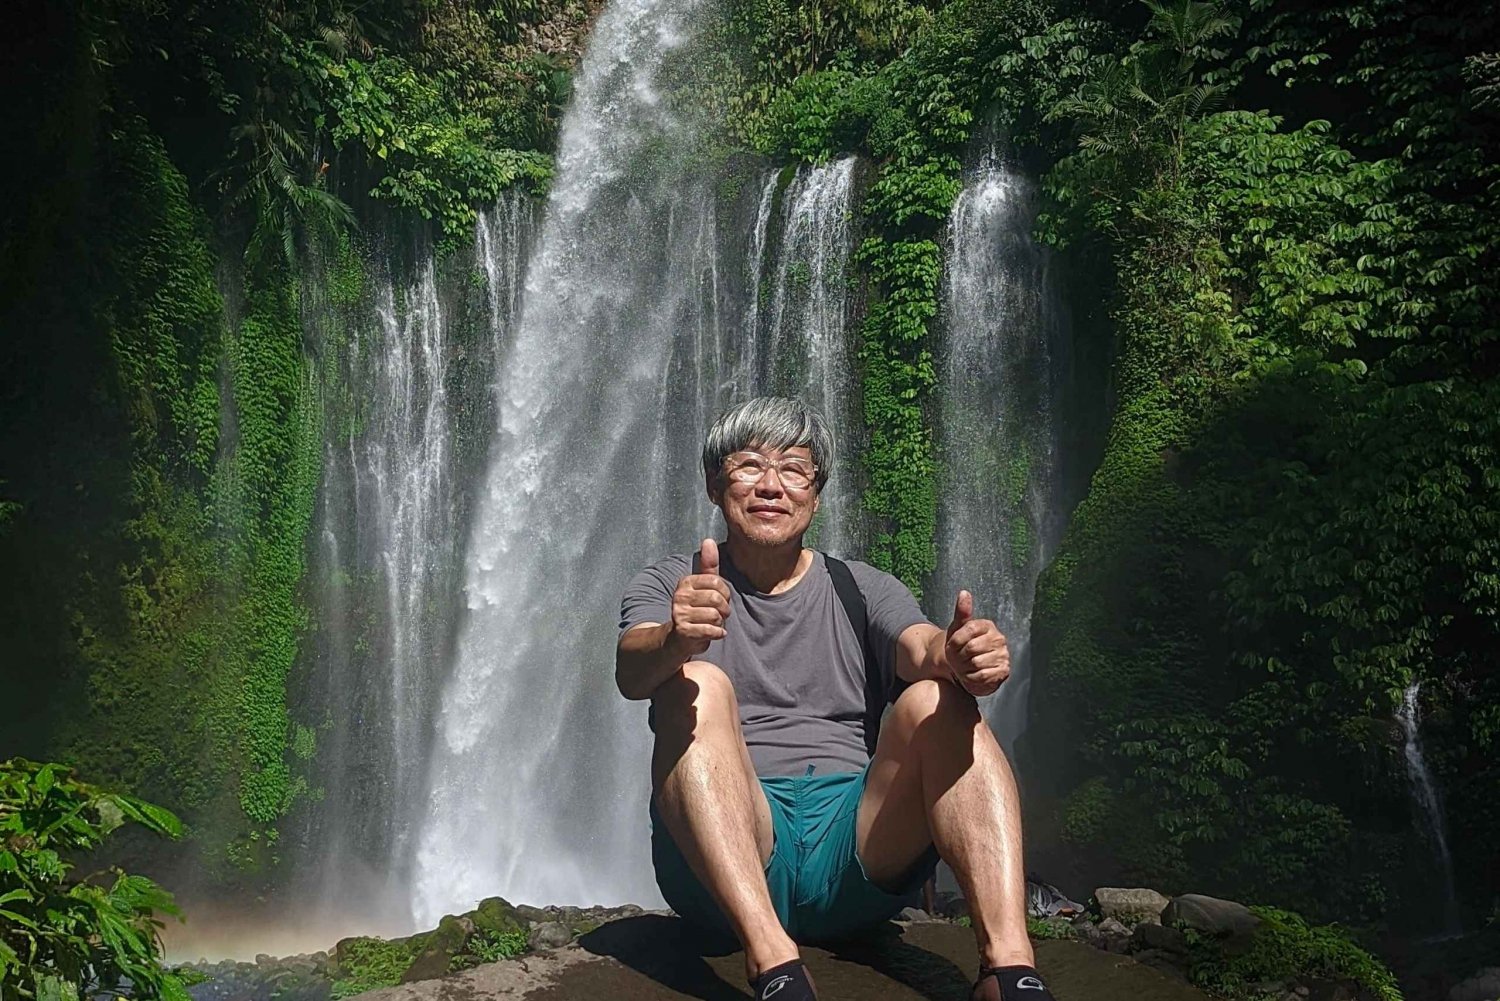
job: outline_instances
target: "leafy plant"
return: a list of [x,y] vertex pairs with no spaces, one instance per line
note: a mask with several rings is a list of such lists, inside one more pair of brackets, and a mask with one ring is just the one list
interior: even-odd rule
[[332,985],[330,997],[335,1001],[372,990],[396,985],[413,961],[417,952],[410,940],[391,941],[369,937],[360,938],[341,944],[338,957],[339,975]]
[[17,758],[0,764],[0,996],[50,1001],[112,995],[164,1001],[187,1001],[181,979],[161,966],[160,916],[179,914],[171,895],[150,880],[112,867],[74,879],[77,855],[96,849],[110,833],[128,821],[176,839],[182,832],[177,818],[168,811],[131,796],[111,793],[76,780],[70,768],[55,764],[40,764]]
[[1219,941],[1189,932],[1188,936],[1191,961],[1190,976],[1193,982],[1233,1001],[1258,1001],[1267,995],[1257,985],[1268,982],[1286,982],[1294,979],[1318,981],[1348,980],[1379,1001],[1403,1001],[1394,976],[1384,965],[1352,941],[1346,932],[1334,925],[1312,926],[1295,913],[1269,907],[1252,907],[1252,911],[1263,920],[1244,952],[1229,956]]

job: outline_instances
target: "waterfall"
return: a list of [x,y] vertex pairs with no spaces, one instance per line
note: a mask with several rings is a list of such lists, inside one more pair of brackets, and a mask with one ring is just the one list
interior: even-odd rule
[[1055,548],[1063,527],[1059,414],[1066,385],[1069,329],[1046,254],[1029,236],[1038,208],[1034,185],[1009,167],[993,147],[967,175],[952,214],[948,238],[939,363],[937,438],[943,480],[939,494],[937,566],[926,604],[932,620],[948,623],[959,588],[972,590],[978,616],[993,618],[1008,639],[1013,673],[984,710],[1002,743],[1010,748],[1026,725],[1030,618],[1037,576]]
[[410,804],[422,800],[429,780],[425,766],[443,659],[459,597],[468,450],[498,349],[506,339],[530,224],[530,198],[510,194],[479,220],[473,260],[486,277],[487,297],[476,303],[470,285],[443,278],[425,243],[396,244],[364,264],[369,274],[359,301],[338,306],[320,300],[311,311],[338,369],[325,443],[313,595],[318,667],[305,707],[318,735],[317,776],[325,797],[307,842],[317,846],[309,863],[319,879],[314,894],[332,920],[360,914],[368,928],[403,930],[413,831]]
[[[592,36],[560,138],[557,176],[527,272],[515,335],[499,361],[498,424],[466,555],[464,614],[428,757],[429,792],[420,802],[411,913],[421,927],[492,892],[534,903],[658,902],[649,858],[649,739],[644,704],[624,702],[613,686],[614,619],[622,586],[631,574],[662,554],[685,551],[715,528],[696,459],[706,425],[722,408],[747,395],[774,389],[805,392],[831,407],[850,408],[846,335],[849,306],[842,274],[851,249],[852,162],[798,172],[784,192],[768,177],[745,193],[754,205],[726,206],[688,156],[699,127],[658,84],[691,26],[696,0],[624,0],[607,8]],[[829,523],[843,526],[837,501],[829,504]]]
[[651,901],[659,899],[650,870],[645,800],[650,777],[645,704],[623,702],[612,682],[613,621],[628,574],[659,555],[682,548],[709,525],[694,460],[699,421],[725,399],[731,388],[717,379],[722,333],[716,298],[718,244],[710,178],[694,175],[687,158],[696,125],[663,92],[659,75],[688,37],[699,0],[622,0],[607,7],[592,34],[560,136],[556,176],[522,292],[519,323],[500,363],[497,426],[469,540],[464,575],[465,608],[428,758],[429,792],[420,802],[411,912],[422,927],[490,892],[534,902]]
[[[756,392],[798,396],[820,410],[835,429],[841,460],[822,497],[820,510],[808,535],[808,544],[837,554],[862,556],[863,536],[858,526],[859,491],[851,460],[862,449],[854,359],[850,336],[852,300],[847,271],[855,247],[854,206],[855,157],[850,157],[829,165],[799,170],[781,194],[782,212],[772,274],[766,275],[765,226],[780,178],[776,171],[763,182],[755,234],[755,282],[747,311],[747,334],[752,344],[763,344],[753,385]],[[768,310],[760,311],[761,296],[768,298]]]
[[1404,735],[1404,755],[1418,822],[1432,851],[1434,865],[1441,880],[1443,925],[1440,936],[1456,936],[1462,934],[1462,924],[1456,892],[1452,860],[1447,841],[1445,820],[1437,790],[1423,754],[1420,733],[1420,711],[1418,701],[1420,682],[1414,681],[1405,689],[1397,717]]

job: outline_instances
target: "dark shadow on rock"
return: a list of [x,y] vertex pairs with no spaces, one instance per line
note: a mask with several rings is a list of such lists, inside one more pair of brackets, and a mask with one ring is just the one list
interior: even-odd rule
[[727,982],[704,959],[704,955],[724,955],[735,950],[735,944],[709,941],[697,935],[681,918],[658,915],[643,915],[610,922],[581,936],[576,942],[585,950],[596,955],[609,957],[675,991],[705,1001],[747,1001],[751,995]]
[[904,940],[902,927],[888,923],[859,938],[836,942],[821,943],[832,959],[862,965],[881,975],[906,986],[929,1001],[968,1001],[972,985],[967,975],[951,958]]

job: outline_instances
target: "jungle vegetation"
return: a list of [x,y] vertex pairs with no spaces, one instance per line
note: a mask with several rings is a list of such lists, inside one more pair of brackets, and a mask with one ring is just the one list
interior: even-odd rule
[[[694,93],[722,123],[705,161],[715,170],[744,155],[797,164],[858,151],[873,164],[857,264],[869,301],[859,336],[870,510],[880,528],[871,558],[919,590],[934,564],[936,459],[931,428],[943,227],[976,142],[1000,134],[1050,197],[1037,236],[1095,278],[1110,340],[1109,417],[1096,468],[1037,596],[1033,714],[1021,761],[1031,833],[1057,878],[1125,880],[1236,897],[1378,932],[1423,930],[1434,919],[1429,853],[1413,821],[1396,712],[1404,692],[1418,684],[1428,756],[1444,798],[1466,925],[1494,930],[1500,918],[1500,545],[1500,186],[1500,30],[1492,9],[1389,0],[1099,3],[1095,0],[721,0],[699,44]],[[66,5],[24,0],[2,15],[20,57],[3,65],[10,197],[0,212],[0,542],[8,752],[69,762],[105,788],[166,803],[184,817],[197,863],[227,885],[274,882],[282,818],[318,793],[305,778],[316,732],[287,699],[308,617],[301,593],[319,464],[319,361],[298,324],[307,256],[348,246],[361,220],[384,217],[427,226],[439,252],[468,231],[478,210],[514,184],[543,191],[569,78],[597,4],[589,0],[82,0]]]

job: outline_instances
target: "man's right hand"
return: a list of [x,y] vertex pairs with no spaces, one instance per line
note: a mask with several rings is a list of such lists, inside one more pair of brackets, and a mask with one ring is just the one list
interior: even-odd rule
[[719,574],[719,557],[717,543],[712,539],[704,539],[700,548],[699,573],[684,576],[677,584],[672,597],[670,641],[689,658],[705,652],[712,641],[726,636],[725,623],[730,613],[730,587]]

